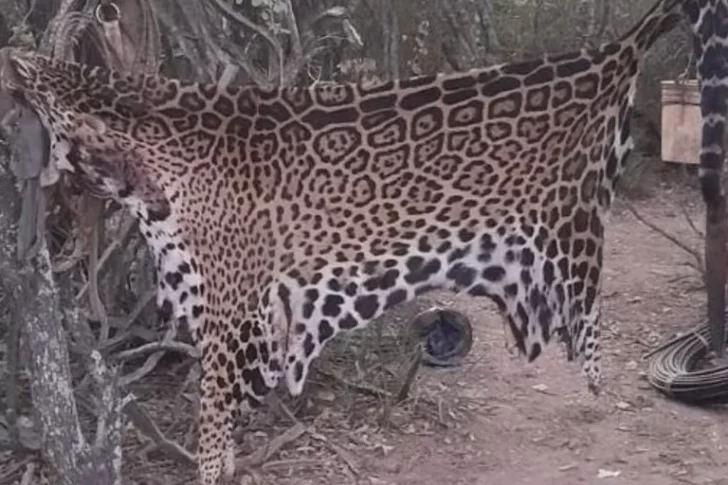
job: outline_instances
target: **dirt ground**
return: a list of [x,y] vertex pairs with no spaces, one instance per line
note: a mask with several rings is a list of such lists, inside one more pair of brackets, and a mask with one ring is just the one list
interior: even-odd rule
[[[645,378],[644,353],[678,332],[694,327],[704,312],[704,296],[689,254],[645,226],[618,200],[607,228],[603,314],[605,387],[597,399],[587,392],[577,365],[567,364],[560,348],[554,344],[531,365],[505,347],[506,332],[490,301],[438,293],[385,317],[394,320],[409,318],[414,308],[425,308],[436,302],[467,313],[474,325],[475,343],[462,366],[450,369],[421,369],[409,398],[397,407],[387,407],[379,399],[330,381],[312,379],[299,418],[308,431],[284,445],[248,474],[237,478],[235,483],[270,485],[440,485],[619,484],[623,485],[728,484],[728,414],[723,407],[690,407],[664,398],[650,387]],[[657,181],[651,197],[631,202],[642,215],[700,251],[700,242],[684,216],[683,209],[702,227],[702,204],[697,192]],[[159,452],[143,453],[149,441],[130,430],[125,458],[130,484],[194,484],[194,468],[165,459]],[[141,397],[159,397],[156,418],[164,422],[169,436],[182,441],[195,415],[190,401],[173,399],[180,377],[160,375],[137,391]],[[250,422],[239,451],[241,455],[257,450],[292,426],[285,422],[266,423],[269,417],[261,413]]]

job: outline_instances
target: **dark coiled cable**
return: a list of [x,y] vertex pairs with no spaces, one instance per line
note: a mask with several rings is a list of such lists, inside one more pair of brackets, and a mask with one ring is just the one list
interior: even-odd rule
[[728,403],[728,364],[718,365],[712,365],[703,361],[709,351],[710,333],[709,327],[705,324],[700,327],[673,339],[646,356],[650,358],[647,376],[650,384],[658,390],[669,397],[683,402],[695,404]]

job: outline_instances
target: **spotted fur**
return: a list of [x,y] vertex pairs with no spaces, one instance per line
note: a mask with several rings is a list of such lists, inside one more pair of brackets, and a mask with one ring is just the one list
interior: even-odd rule
[[[597,393],[600,384],[599,317],[605,216],[632,146],[629,123],[640,61],[653,41],[676,23],[679,0],[662,0],[622,39],[596,49],[444,76],[428,76],[373,85],[321,84],[309,89],[271,89],[187,83],[155,76],[128,76],[98,68],[53,62],[38,56],[6,50],[4,85],[20,95],[38,112],[52,136],[52,155],[62,168],[79,173],[89,188],[125,202],[141,220],[143,232],[157,259],[160,316],[188,324],[202,353],[199,467],[203,485],[212,485],[223,472],[232,474],[231,422],[242,404],[255,404],[283,378],[293,394],[301,393],[311,362],[336,333],[362,327],[392,307],[437,287],[490,298],[497,303],[520,351],[532,362],[556,334],[565,344],[569,359],[579,358],[590,389]],[[696,29],[710,17],[689,12]],[[686,2],[701,7],[719,0]]]

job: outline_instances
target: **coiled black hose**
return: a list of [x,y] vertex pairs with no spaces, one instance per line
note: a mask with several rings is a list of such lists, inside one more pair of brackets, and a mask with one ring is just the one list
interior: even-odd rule
[[650,384],[668,397],[687,403],[698,404],[728,403],[728,364],[708,366],[699,364],[709,352],[710,331],[706,323],[699,328],[689,332],[670,341],[651,353],[647,376]]

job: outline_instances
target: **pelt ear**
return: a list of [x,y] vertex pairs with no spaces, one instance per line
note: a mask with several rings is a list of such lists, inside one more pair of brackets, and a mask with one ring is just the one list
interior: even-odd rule
[[0,50],[0,90],[11,92],[25,89],[34,76],[35,69],[32,64],[33,64],[32,54],[27,51],[14,47],[5,47]]
[[85,138],[91,136],[102,136],[107,133],[107,126],[101,118],[90,114],[80,114],[73,120],[72,135],[75,138]]
[[11,93],[20,87],[19,77],[14,65],[12,57],[14,48],[5,47],[0,50],[0,91]]

